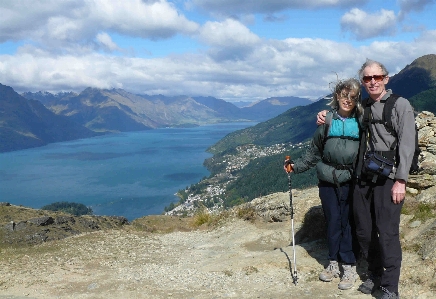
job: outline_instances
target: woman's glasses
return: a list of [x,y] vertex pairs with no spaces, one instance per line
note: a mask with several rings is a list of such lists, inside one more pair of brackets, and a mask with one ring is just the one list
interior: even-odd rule
[[387,75],[374,75],[372,76],[363,76],[362,80],[363,80],[364,83],[368,83],[372,81],[373,78],[375,80],[375,82],[379,82],[383,80],[386,76]]

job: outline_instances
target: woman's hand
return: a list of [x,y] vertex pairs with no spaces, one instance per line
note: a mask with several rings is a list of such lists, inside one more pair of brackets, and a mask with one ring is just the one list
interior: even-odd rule
[[285,160],[284,163],[284,170],[288,173],[294,172],[293,171],[293,169],[294,165],[292,160]]

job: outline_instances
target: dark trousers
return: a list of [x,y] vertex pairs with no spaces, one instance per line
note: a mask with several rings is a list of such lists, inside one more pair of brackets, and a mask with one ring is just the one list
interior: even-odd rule
[[402,252],[399,237],[399,232],[400,214],[404,201],[399,204],[393,204],[391,196],[391,189],[394,183],[393,180],[388,179],[383,182],[375,185],[364,185],[356,184],[354,188],[353,205],[354,219],[356,227],[356,233],[362,252],[368,263],[368,270],[372,272],[376,275],[381,275],[381,286],[392,292],[398,292],[398,287],[402,257]]
[[351,184],[345,184],[340,186],[340,193],[336,185],[326,182],[321,181],[318,186],[319,188],[319,194],[322,204],[324,214],[327,224],[327,239],[329,254],[329,260],[341,261],[347,264],[354,264],[356,260],[353,250],[353,240],[350,222],[350,199]]

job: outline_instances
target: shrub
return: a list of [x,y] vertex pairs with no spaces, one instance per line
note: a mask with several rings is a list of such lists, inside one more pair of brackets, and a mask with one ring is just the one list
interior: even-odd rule
[[204,224],[209,224],[212,220],[212,216],[205,207],[200,209],[198,209],[194,216],[193,221],[194,226],[198,227]]
[[246,221],[254,221],[256,218],[256,211],[254,207],[248,206],[244,206],[242,207],[238,207],[237,210],[237,217]]
[[43,206],[41,209],[44,210],[56,211],[60,211],[71,214],[76,216],[87,215],[92,215],[93,213],[92,209],[88,207],[87,207],[83,204],[78,203],[66,202],[56,202],[51,204]]

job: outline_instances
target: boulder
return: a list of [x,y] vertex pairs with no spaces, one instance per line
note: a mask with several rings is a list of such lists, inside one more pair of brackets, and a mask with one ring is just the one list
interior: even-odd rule
[[54,219],[52,217],[48,216],[44,216],[44,217],[33,218],[28,220],[28,222],[35,224],[39,226],[46,226],[54,223]]
[[422,190],[420,194],[416,196],[416,200],[420,202],[428,203],[432,204],[436,204],[436,186],[433,186],[427,189],[423,190]]

